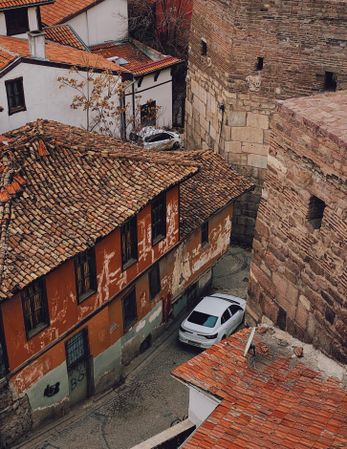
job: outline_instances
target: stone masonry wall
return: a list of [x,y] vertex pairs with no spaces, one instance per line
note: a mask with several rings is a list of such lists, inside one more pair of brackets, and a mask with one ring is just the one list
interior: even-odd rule
[[[270,0],[266,2],[258,0],[195,0],[193,13],[187,83],[186,118],[186,148],[212,148],[223,156],[243,174],[251,177],[258,187],[253,193],[243,198],[235,209],[233,231],[234,239],[248,243],[252,240],[257,208],[266,169],[269,144],[269,118],[275,107],[275,100],[314,94],[324,90],[325,71],[337,74],[337,90],[347,89],[347,0],[328,1],[318,0]],[[201,39],[207,43],[207,55],[201,55]],[[256,66],[258,58],[263,58],[263,69],[258,71]]]
[[[323,133],[318,126],[308,127],[283,108],[273,116],[272,125],[273,129],[267,170],[262,197],[259,208],[253,245],[253,257],[251,265],[248,302],[250,315],[259,320],[264,314],[281,328],[302,340],[313,344],[339,361],[347,363],[347,196],[347,134],[345,143],[341,143],[335,136]],[[308,218],[310,200],[314,195],[326,204],[320,229],[314,229]],[[339,114],[341,120],[347,109],[347,92],[345,92],[345,111]]]
[[9,385],[3,380],[0,385],[0,449],[4,449],[9,447],[17,440],[25,434],[31,427],[31,410],[27,396],[16,398],[10,389]]

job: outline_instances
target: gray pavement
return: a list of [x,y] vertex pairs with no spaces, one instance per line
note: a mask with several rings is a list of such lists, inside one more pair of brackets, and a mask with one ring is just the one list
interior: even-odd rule
[[[128,449],[166,429],[178,418],[184,418],[188,409],[188,389],[183,385],[171,377],[170,373],[173,368],[198,354],[199,349],[184,347],[177,342],[177,330],[181,320],[176,320],[153,346],[129,365],[125,383],[117,388],[95,397],[76,407],[66,416],[32,433],[18,448],[37,449]],[[250,251],[235,247],[231,249],[217,265],[214,270],[213,288],[234,294],[242,297],[246,295],[248,278]]]

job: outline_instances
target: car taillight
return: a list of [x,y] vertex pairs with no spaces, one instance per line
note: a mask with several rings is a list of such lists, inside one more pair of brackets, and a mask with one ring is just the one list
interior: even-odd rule
[[210,339],[214,339],[218,337],[218,333],[211,335],[204,335],[205,338]]

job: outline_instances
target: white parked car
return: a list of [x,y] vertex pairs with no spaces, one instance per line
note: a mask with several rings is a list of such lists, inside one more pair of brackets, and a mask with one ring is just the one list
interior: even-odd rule
[[141,145],[146,149],[165,150],[176,150],[181,148],[182,143],[180,135],[176,132],[163,130],[148,126],[144,128],[137,134],[131,132],[130,139]]
[[246,301],[240,298],[231,295],[219,293],[216,293],[209,296],[205,296],[182,323],[179,330],[179,340],[184,343],[203,348],[207,348],[220,341],[234,332],[243,321],[245,315]]

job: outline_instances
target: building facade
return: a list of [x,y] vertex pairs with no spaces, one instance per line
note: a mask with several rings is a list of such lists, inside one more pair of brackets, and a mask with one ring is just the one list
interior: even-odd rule
[[[11,406],[0,414],[2,444],[6,446],[18,436],[49,417],[61,414],[77,402],[121,380],[123,367],[139,352],[145,350],[162,330],[167,320],[194,302],[210,281],[212,267],[229,246],[234,199],[252,187],[250,183],[228,167],[222,159],[209,152],[173,152],[168,154],[145,152],[124,143],[54,122],[40,121],[7,135],[3,150],[5,180],[1,188],[0,198],[3,221],[1,250],[1,365],[2,382]],[[216,170],[221,177],[210,187],[209,179]],[[17,401],[22,403],[23,417],[15,414]],[[207,203],[204,195],[207,191],[210,199]]]
[[347,359],[346,337],[347,327],[346,315],[347,281],[347,193],[346,189],[347,171],[347,91],[339,93],[322,95],[285,101],[273,116],[268,167],[257,219],[249,286],[249,311],[257,321],[264,315],[272,320],[275,324],[303,341],[311,343],[339,361],[346,363]]
[[292,0],[270,1],[239,0],[235,2],[218,0],[196,0],[194,4],[190,44],[186,108],[186,142],[188,148],[201,147],[210,148],[222,155],[243,174],[252,177],[259,187],[238,205],[235,215],[234,229],[238,239],[246,243],[251,243],[261,190],[266,171],[270,132],[269,119],[275,108],[275,100],[310,95],[324,91],[341,90],[347,88],[347,25],[347,12],[345,0],[331,1],[319,1],[307,0],[300,2]]

